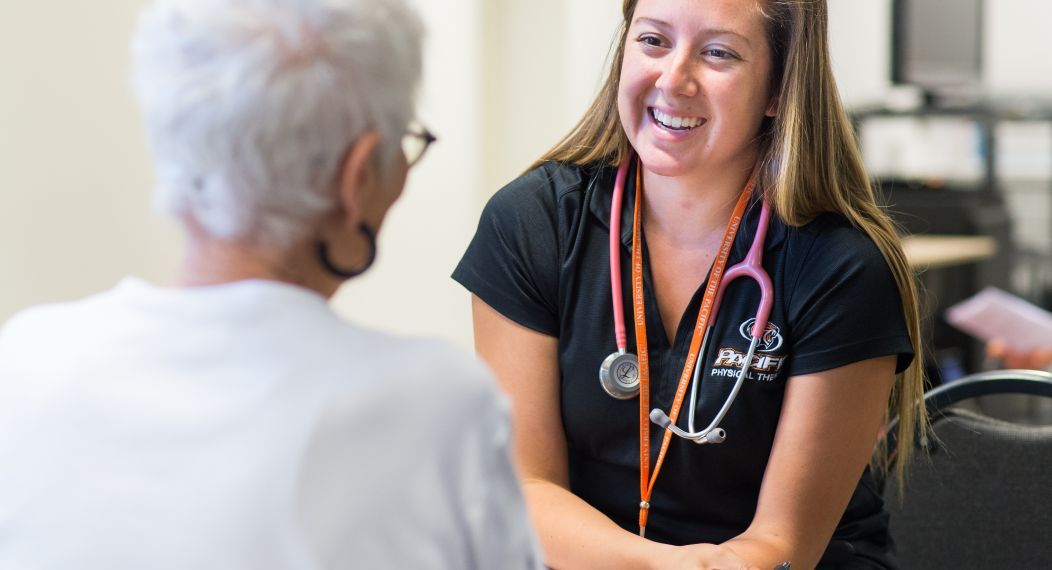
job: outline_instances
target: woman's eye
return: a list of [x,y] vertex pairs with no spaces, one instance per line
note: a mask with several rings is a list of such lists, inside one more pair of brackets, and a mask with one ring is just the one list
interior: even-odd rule
[[704,52],[705,55],[721,60],[726,60],[735,59],[736,55],[729,51],[723,49],[717,48],[710,48]]
[[644,35],[639,37],[637,41],[644,44],[648,46],[659,47],[663,44],[659,37],[651,35]]

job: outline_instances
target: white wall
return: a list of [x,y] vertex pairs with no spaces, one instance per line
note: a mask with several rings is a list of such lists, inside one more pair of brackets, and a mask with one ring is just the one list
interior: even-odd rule
[[139,120],[133,105],[128,78],[128,40],[141,0],[110,0],[102,3],[0,2],[0,255],[0,321],[22,306],[44,301],[71,298],[109,286],[129,269],[155,280],[169,277],[179,242],[172,225],[149,216],[150,173]]
[[834,71],[843,100],[850,105],[864,104],[883,99],[890,85],[889,75],[890,47],[890,0],[829,0],[829,39]]
[[486,44],[484,66],[485,128],[485,183],[481,197],[484,201],[497,189],[521,172],[570,130],[592,101],[606,70],[606,55],[620,20],[620,3],[607,0],[487,0],[486,5]]
[[1047,98],[1052,97],[1052,35],[1049,31],[1049,25],[1052,20],[1052,3],[1038,0],[987,0],[986,5],[986,48],[984,52],[987,88],[993,93],[1011,95],[1038,95]]

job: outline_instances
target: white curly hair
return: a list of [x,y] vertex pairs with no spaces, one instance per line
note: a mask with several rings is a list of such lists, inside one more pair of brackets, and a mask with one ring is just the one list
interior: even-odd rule
[[361,135],[373,129],[381,134],[381,167],[388,167],[400,148],[401,137],[413,115],[421,71],[422,26],[417,15],[401,0],[155,0],[142,15],[133,41],[135,89],[143,112],[156,169],[155,207],[168,214],[193,221],[212,237],[283,249],[311,235],[318,220],[337,206],[337,180],[346,150]]

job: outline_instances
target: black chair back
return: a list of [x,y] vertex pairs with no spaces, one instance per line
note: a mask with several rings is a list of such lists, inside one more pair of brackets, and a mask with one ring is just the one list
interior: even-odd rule
[[957,405],[971,398],[996,394],[1024,394],[1052,398],[1052,374],[1033,371],[1008,370],[973,375],[926,393],[925,403],[931,416],[933,437],[923,438],[930,454],[915,453],[906,486],[901,492],[895,480],[888,480],[884,493],[900,565],[905,569],[967,568],[986,569],[1011,568],[1052,568],[1052,425],[1023,425],[995,419]]

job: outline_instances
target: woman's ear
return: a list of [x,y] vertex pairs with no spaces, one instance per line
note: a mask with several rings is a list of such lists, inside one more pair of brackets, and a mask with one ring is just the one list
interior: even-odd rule
[[780,93],[775,93],[771,98],[767,107],[765,111],[765,116],[770,117],[776,117],[778,113],[780,102]]
[[339,200],[345,214],[346,220],[352,227],[356,226],[368,194],[373,190],[377,183],[378,172],[375,157],[379,144],[380,136],[377,131],[369,131],[360,137],[351,145],[346,154],[342,165],[339,186]]

